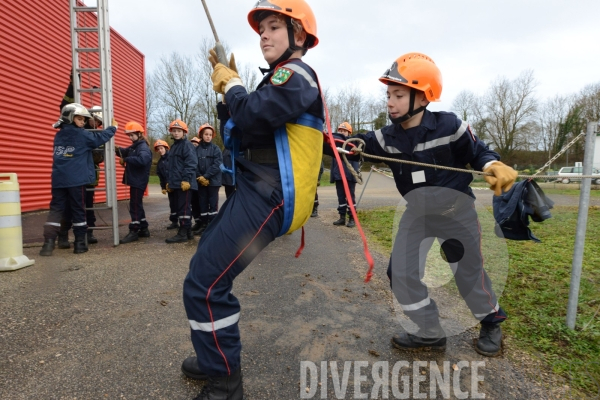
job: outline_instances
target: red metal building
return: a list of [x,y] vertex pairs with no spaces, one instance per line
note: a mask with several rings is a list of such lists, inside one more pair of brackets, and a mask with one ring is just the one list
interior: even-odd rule
[[[0,173],[17,173],[20,186],[21,203],[22,211],[48,209],[51,196],[51,173],[54,135],[57,131],[50,126],[59,118],[60,104],[69,83],[71,67],[71,50],[69,0],[33,0],[26,3],[15,0],[3,0],[0,15],[0,143]],[[117,145],[128,147],[131,143],[124,133],[123,127],[127,121],[134,120],[146,126],[144,55],[111,28],[110,43],[111,47],[114,114],[120,126],[115,137]],[[118,200],[128,198],[128,189],[120,183],[124,170],[117,162],[117,188]],[[97,77],[81,74],[81,86],[98,85]],[[95,98],[83,95],[82,102],[87,108],[101,103],[97,93]],[[97,66],[97,58],[84,56],[80,57],[81,67]],[[97,34],[89,34],[90,47],[97,47]],[[103,192],[97,192],[96,202],[103,202],[105,197]],[[89,14],[87,22],[96,24],[95,15]]]

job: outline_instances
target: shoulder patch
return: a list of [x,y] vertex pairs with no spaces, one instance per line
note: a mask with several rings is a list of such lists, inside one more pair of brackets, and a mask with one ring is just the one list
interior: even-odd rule
[[288,81],[291,76],[293,75],[293,71],[290,69],[282,67],[281,67],[277,69],[273,75],[270,80],[273,85],[281,85]]

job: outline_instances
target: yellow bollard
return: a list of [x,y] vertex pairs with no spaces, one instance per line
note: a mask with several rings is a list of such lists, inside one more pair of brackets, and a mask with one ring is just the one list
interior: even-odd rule
[[0,174],[0,271],[11,271],[32,265],[36,261],[28,259],[23,253],[21,213],[19,187],[17,175],[13,173],[7,174]]

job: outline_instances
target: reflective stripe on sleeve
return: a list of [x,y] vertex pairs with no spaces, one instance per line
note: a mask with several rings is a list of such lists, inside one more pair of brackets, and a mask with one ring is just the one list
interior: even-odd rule
[[318,85],[317,84],[312,77],[306,70],[301,67],[297,65],[292,63],[288,63],[283,66],[283,68],[286,68],[294,71],[301,75],[309,82],[310,86],[315,88],[318,89]]
[[440,138],[417,144],[414,149],[414,152],[427,150],[435,147],[445,145],[458,140],[467,130],[468,124],[466,121],[463,121],[461,125],[458,129],[453,135]]
[[381,129],[375,131],[375,135],[378,142],[381,147],[386,153],[395,154],[401,154],[402,152],[396,148],[392,146],[386,146],[384,137],[382,132]]

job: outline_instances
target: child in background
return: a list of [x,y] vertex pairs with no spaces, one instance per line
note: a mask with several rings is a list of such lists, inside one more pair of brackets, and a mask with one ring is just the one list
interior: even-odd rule
[[143,206],[143,196],[148,184],[150,171],[152,160],[152,155],[147,141],[144,135],[144,130],[140,123],[130,121],[125,126],[125,132],[128,137],[132,141],[132,145],[126,148],[115,147],[115,152],[121,157],[120,164],[125,167],[122,184],[130,186],[130,197],[129,210],[131,218],[131,222],[129,225],[129,232],[124,238],[120,240],[120,244],[125,244],[140,240],[139,237],[150,237],[150,233],[148,229],[148,224]]
[[154,145],[154,150],[160,154],[161,156],[158,161],[157,166],[157,175],[159,179],[162,192],[163,195],[168,195],[170,212],[169,219],[172,223],[166,228],[169,230],[178,228],[179,224],[178,224],[176,204],[175,198],[173,192],[168,192],[166,187],[168,176],[168,156],[170,147],[166,141],[161,140],[157,140]]
[[179,224],[178,232],[175,236],[165,239],[166,243],[176,243],[185,242],[194,238],[191,229],[191,198],[190,189],[197,189],[196,177],[197,159],[195,149],[191,142],[186,139],[188,128],[186,123],[176,118],[169,126],[169,130],[175,142],[170,150],[168,175],[166,187],[167,191],[174,193],[175,204],[177,205],[177,213]]
[[[350,202],[354,205],[356,204],[355,199],[356,178],[352,175],[345,163],[343,163],[343,172],[348,183],[351,198],[347,200],[342,178],[342,172],[339,168],[337,162],[333,159],[330,172],[330,183],[335,183],[338,200],[338,206],[337,210],[339,214],[339,219],[332,223],[333,225],[340,226],[355,227],[355,222],[350,210]],[[338,126],[337,133],[333,134],[336,139],[346,140],[352,133],[352,126],[347,122],[343,122]],[[358,172],[359,164],[357,161],[349,161],[355,172]],[[348,221],[346,224],[346,215],[348,215]]]
[[214,134],[214,128],[208,124],[204,124],[199,129],[200,144],[196,150],[198,161],[197,173],[199,205],[200,209],[200,225],[194,234],[201,235],[211,221],[214,219],[218,212],[218,195],[221,184],[222,173],[220,167],[222,160],[222,153],[218,146],[211,142]]
[[90,185],[95,181],[96,173],[93,161],[92,150],[105,143],[113,137],[117,129],[117,122],[113,119],[113,125],[100,132],[90,132],[84,129],[87,120],[92,117],[86,108],[76,102],[63,107],[60,118],[52,127],[60,128],[54,139],[54,147],[52,171],[52,198],[50,204],[50,210],[44,228],[44,243],[39,254],[43,256],[51,256],[55,247],[55,242],[60,229],[60,222],[66,207],[70,207],[75,238],[74,247],[74,253],[79,254],[88,251],[86,240],[87,225],[85,211],[85,193],[86,185]]
[[[191,229],[195,231],[199,229],[201,225],[200,221],[201,217],[199,194],[198,190],[194,189],[190,189],[191,193],[192,212],[192,216],[194,220],[194,224]],[[193,137],[189,140],[196,149],[197,149],[201,141],[199,137]]]

